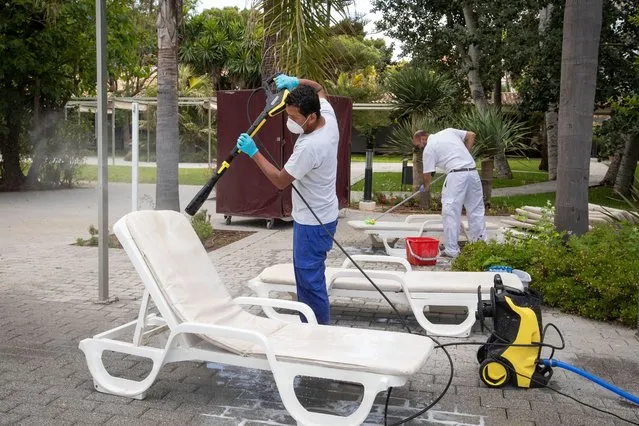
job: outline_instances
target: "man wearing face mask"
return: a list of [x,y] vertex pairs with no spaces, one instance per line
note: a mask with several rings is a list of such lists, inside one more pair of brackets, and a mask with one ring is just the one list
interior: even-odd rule
[[[283,75],[274,78],[278,91],[285,88],[291,91],[286,100],[287,127],[290,132],[299,135],[295,144],[293,153],[280,171],[260,153],[251,137],[245,133],[238,138],[237,148],[251,157],[266,176],[279,190],[293,184],[331,234],[327,234],[296,191],[292,192],[292,215],[294,220],[293,239],[293,260],[296,280],[298,301],[310,306],[320,324],[330,324],[330,307],[326,288],[325,261],[328,252],[332,247],[337,224],[338,212],[338,201],[336,193],[337,158],[339,139],[338,123],[333,109],[326,97],[326,93],[322,86],[316,82]],[[306,318],[301,314],[302,321],[306,323]]]

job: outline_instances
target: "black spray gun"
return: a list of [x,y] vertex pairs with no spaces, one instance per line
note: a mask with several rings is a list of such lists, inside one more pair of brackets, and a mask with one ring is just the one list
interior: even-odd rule
[[[286,106],[285,101],[289,93],[288,88],[277,92],[270,89],[275,77],[283,73],[277,73],[267,80],[263,81],[263,87],[266,94],[266,105],[264,109],[246,132],[252,137],[259,132],[261,128],[268,119],[277,115],[284,111]],[[201,189],[187,206],[185,210],[187,214],[193,216],[200,208],[206,200],[217,182],[220,178],[230,166],[231,162],[239,155],[241,151],[235,147],[219,167],[215,173]]]

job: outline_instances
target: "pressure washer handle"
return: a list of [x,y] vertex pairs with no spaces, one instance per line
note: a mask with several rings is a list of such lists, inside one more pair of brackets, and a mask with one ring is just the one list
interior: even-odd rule
[[273,90],[271,90],[271,84],[273,84],[275,78],[278,76],[283,74],[282,72],[278,72],[269,78],[263,81],[263,87],[266,92],[268,98],[268,95],[275,95],[276,92],[277,94],[277,89]]

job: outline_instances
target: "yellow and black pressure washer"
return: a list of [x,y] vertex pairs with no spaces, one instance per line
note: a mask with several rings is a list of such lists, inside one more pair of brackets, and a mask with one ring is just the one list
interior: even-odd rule
[[[256,135],[264,124],[268,119],[277,115],[284,111],[286,106],[285,102],[289,92],[286,88],[277,92],[271,90],[271,85],[276,77],[283,73],[278,73],[267,80],[263,81],[263,88],[266,94],[266,104],[264,109],[246,132],[252,137]],[[239,155],[241,151],[234,147],[231,152],[219,167],[215,173],[201,189],[187,206],[185,210],[187,214],[192,216],[197,212],[208,197],[217,182],[220,178],[230,166],[231,162]]]
[[539,363],[542,339],[541,295],[532,289],[526,288],[522,291],[504,286],[500,274],[495,274],[494,285],[490,290],[490,302],[483,302],[481,295],[481,288],[478,288],[478,308],[476,314],[483,332],[485,317],[493,317],[494,328],[487,342],[477,351],[477,359],[480,365],[479,371],[481,380],[489,387],[498,388],[510,382],[517,387],[526,388],[546,386],[552,375],[552,368]]

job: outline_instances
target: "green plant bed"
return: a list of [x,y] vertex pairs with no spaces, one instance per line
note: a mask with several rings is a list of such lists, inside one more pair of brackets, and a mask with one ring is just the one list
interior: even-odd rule
[[538,238],[519,240],[508,236],[504,245],[494,241],[467,244],[453,263],[453,270],[464,271],[482,271],[492,265],[506,265],[527,271],[532,277],[531,287],[543,295],[545,304],[558,308],[565,312],[597,320],[618,322],[628,326],[636,326],[639,273],[639,229],[629,224],[607,224],[596,226],[583,236],[571,236],[565,245],[560,234],[552,230],[552,225],[542,225]]
[[[493,188],[515,187],[540,182],[547,181],[547,173],[517,172],[513,172],[513,179],[493,179]],[[378,173],[373,173],[373,192],[390,191],[402,191],[401,172],[380,172]],[[444,181],[444,177],[430,187],[432,192],[441,192]],[[351,187],[351,191],[363,191],[364,185],[364,180],[360,180]],[[404,184],[404,191],[411,191],[413,186]],[[433,179],[437,178],[441,175],[437,173]]]
[[[207,168],[179,168],[179,183],[183,185],[202,185],[207,182],[211,175],[211,171]],[[123,165],[108,165],[108,178],[109,182],[121,182],[130,183],[131,179],[132,167]],[[98,169],[96,165],[79,165],[77,181],[97,181]],[[139,167],[138,170],[139,183],[156,183],[156,167]]]

